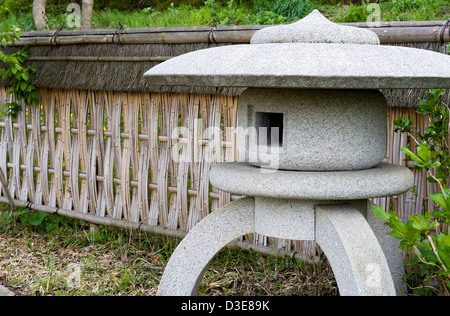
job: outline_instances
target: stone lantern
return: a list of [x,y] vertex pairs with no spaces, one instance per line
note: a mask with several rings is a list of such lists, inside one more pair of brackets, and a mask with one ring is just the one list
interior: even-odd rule
[[296,240],[315,240],[326,254],[335,275],[341,295],[394,295],[402,287],[403,259],[395,241],[387,235],[382,223],[375,218],[370,209],[370,198],[398,195],[410,189],[414,183],[413,175],[406,167],[382,163],[386,147],[387,103],[379,88],[450,88],[450,56],[418,49],[380,45],[377,35],[369,30],[339,25],[330,22],[316,10],[295,24],[264,28],[255,33],[249,45],[224,46],[197,51],[174,58],[155,67],[144,74],[147,82],[154,85],[241,87],[247,88],[240,97],[238,107],[238,147],[245,161],[219,164],[212,169],[210,181],[217,188],[231,193],[247,196],[213,212],[195,226],[175,250],[167,266],[158,290],[159,295],[195,295],[204,272],[213,256],[230,242],[243,235],[255,232],[266,236]]

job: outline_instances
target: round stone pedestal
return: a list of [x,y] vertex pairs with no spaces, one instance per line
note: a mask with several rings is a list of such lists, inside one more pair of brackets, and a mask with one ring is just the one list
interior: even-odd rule
[[385,196],[386,191],[394,194],[408,190],[413,184],[413,175],[409,169],[399,166],[384,164],[368,170],[333,172],[299,172],[279,170],[273,173],[264,173],[261,169],[245,163],[226,163],[215,166],[212,170],[211,181],[214,186],[236,194],[244,194],[252,196],[240,199],[213,212],[195,226],[175,250],[166,268],[158,290],[158,295],[195,295],[205,270],[216,253],[230,242],[243,235],[256,232],[279,238],[290,239],[315,240],[322,248],[333,269],[341,295],[395,295],[397,290],[402,289],[403,255],[397,248],[398,244],[393,238],[386,238],[386,230],[381,221],[376,219],[370,209],[369,197]]

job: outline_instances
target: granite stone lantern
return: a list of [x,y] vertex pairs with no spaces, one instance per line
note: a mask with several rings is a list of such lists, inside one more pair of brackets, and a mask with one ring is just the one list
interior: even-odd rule
[[247,88],[240,96],[238,107],[238,147],[246,161],[219,164],[212,169],[210,181],[218,189],[245,196],[213,212],[195,226],[175,250],[166,268],[158,290],[158,295],[195,295],[205,270],[216,253],[230,242],[243,235],[255,232],[266,236],[296,240],[315,240],[321,247],[331,264],[341,295],[395,295],[402,287],[403,259],[395,240],[387,235],[382,223],[374,217],[370,208],[370,198],[399,195],[413,186],[413,175],[406,167],[382,163],[386,147],[387,103],[379,88],[450,88],[450,56],[418,49],[380,45],[377,35],[369,30],[339,25],[330,22],[315,10],[309,15],[295,24],[263,28],[255,33],[249,45],[224,46],[197,51],[174,58],[151,69],[145,75],[147,82],[156,85],[233,87]]

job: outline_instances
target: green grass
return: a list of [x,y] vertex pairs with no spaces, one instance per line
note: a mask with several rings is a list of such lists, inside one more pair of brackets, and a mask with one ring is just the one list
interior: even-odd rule
[[[31,225],[20,209],[18,213],[23,215],[8,218],[9,208],[0,204],[0,285],[5,286],[19,296],[155,296],[163,271],[180,240],[111,227],[92,225],[88,223],[55,215],[47,215],[40,225]],[[199,296],[339,296],[336,282],[331,268],[325,258],[321,257],[318,262],[307,262],[287,257],[268,256],[252,251],[240,251],[223,249],[214,258],[206,271],[200,286]],[[408,295],[431,296],[436,295],[433,291],[423,286],[424,276],[416,273],[417,269],[408,269],[412,271],[406,276],[408,284]]]
[[[0,213],[0,285],[6,286],[17,295],[30,296],[118,296],[155,295],[159,282],[169,258],[178,244],[178,240],[144,233],[103,226],[93,226],[87,223],[54,215],[47,215],[40,225],[32,226],[20,216],[9,220]],[[287,257],[283,258],[262,255],[251,251],[238,251],[223,249],[214,259],[206,272],[200,287],[199,295],[208,296],[220,295],[233,296],[260,295],[282,296],[286,295],[319,296],[337,296],[338,292],[332,271],[327,262],[307,263]],[[9,215],[8,209],[2,206],[3,210]]]
[[[127,28],[185,27],[211,25],[214,18],[218,25],[260,25],[290,23],[303,17],[314,9],[318,9],[331,20],[337,22],[365,22],[371,12],[367,11],[367,5],[355,5],[349,4],[331,4],[334,1],[305,0],[297,0],[289,1],[283,0],[269,1],[255,0],[253,6],[238,6],[236,1],[228,1],[226,5],[222,5],[213,0],[206,0],[204,6],[198,7],[193,7],[189,5],[172,6],[160,11],[150,8],[128,12],[108,9],[94,12],[93,22],[94,28],[102,29],[107,28],[118,28],[120,22]],[[382,21],[402,21],[445,20],[450,18],[450,7],[447,0],[400,0],[394,1],[380,1],[381,17]],[[15,14],[11,12],[2,12],[0,16],[0,31],[6,31],[12,26],[19,26],[25,31],[30,31],[35,28],[31,14]],[[50,29],[54,30],[66,23],[69,12],[57,15],[49,15]]]
[[[40,225],[32,226],[24,215],[8,218],[9,208],[0,204],[0,285],[5,286],[19,296],[155,296],[161,278],[168,261],[180,240],[111,227],[91,225],[85,222],[54,215],[47,215]],[[318,262],[306,262],[288,257],[267,256],[253,251],[240,251],[224,249],[218,253],[209,266],[200,285],[199,296],[339,296],[336,282],[332,270],[325,258],[321,257]],[[408,295],[431,296],[436,295],[433,291],[423,286],[423,275],[416,273],[416,269],[408,269],[412,271],[407,275]]]

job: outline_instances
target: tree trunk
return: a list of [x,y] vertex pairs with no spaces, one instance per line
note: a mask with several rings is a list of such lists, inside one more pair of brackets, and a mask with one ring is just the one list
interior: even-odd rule
[[81,29],[83,29],[87,30],[92,29],[92,22],[93,10],[94,0],[83,0],[82,3],[82,10],[81,25]]
[[33,17],[36,27],[37,30],[44,30],[48,28],[48,20],[46,14],[46,10],[47,0],[34,0],[33,3]]

